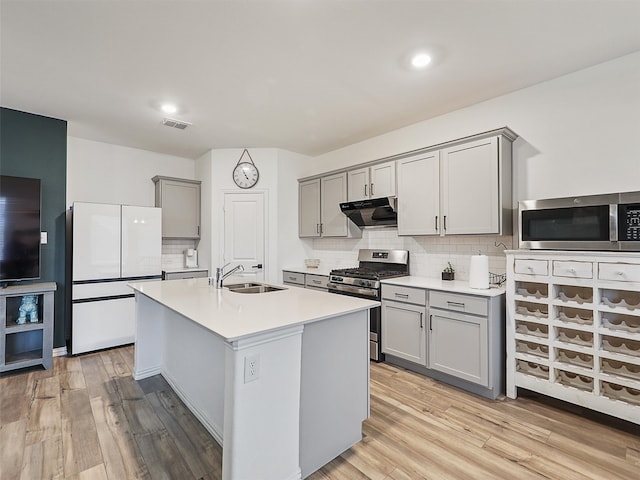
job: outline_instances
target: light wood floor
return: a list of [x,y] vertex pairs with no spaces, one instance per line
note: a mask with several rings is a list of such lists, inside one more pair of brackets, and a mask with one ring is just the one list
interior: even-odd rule
[[[558,409],[558,402],[531,397],[514,400],[489,401],[386,364],[371,364],[371,418],[364,423],[364,440],[311,476],[310,480],[505,479],[603,479],[640,480],[640,428],[632,424],[564,405]],[[55,358],[53,369],[0,375],[0,480],[22,479],[125,480],[138,478],[183,480],[196,479],[208,480],[219,479],[221,474],[221,449],[159,376],[136,383],[131,377],[133,347],[125,347],[82,356]]]

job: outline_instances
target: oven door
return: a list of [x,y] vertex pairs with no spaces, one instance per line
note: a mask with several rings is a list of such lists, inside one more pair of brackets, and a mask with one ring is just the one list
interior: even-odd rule
[[537,249],[596,250],[618,250],[617,206],[615,198],[611,198],[612,203],[606,203],[608,195],[594,197],[591,202],[589,197],[580,197],[573,199],[560,199],[520,202],[519,215],[519,224],[520,248]]
[[[370,359],[377,362],[384,361],[384,356],[381,351],[381,306],[369,309],[370,328],[369,337]],[[380,301],[376,292],[376,297],[371,296],[368,289],[360,289],[357,287],[328,283],[328,291],[332,293],[366,299]],[[367,291],[366,295],[363,291]]]

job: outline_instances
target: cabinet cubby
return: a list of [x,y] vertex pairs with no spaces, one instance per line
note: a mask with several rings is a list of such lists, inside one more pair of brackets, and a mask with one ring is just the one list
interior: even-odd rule
[[515,309],[516,313],[523,317],[532,317],[535,319],[546,319],[548,316],[548,306],[544,304],[540,304],[517,300]]
[[556,316],[555,314],[557,320],[565,323],[581,325],[582,326],[593,325],[593,312],[594,311],[580,308],[560,306],[555,307]]
[[555,298],[559,301],[563,303],[583,305],[584,304],[591,304],[593,301],[593,289],[588,287],[575,286],[569,285],[556,285],[556,294]]
[[640,314],[640,292],[616,290],[610,289],[601,289],[601,303],[606,306],[616,309],[623,308],[630,311],[634,311]]
[[516,323],[516,327],[515,332],[521,334],[544,338],[548,338],[549,329],[547,325],[517,320]]
[[580,390],[592,392],[593,391],[594,383],[594,379],[591,377],[560,369],[556,369],[556,381],[562,385],[572,387]]
[[53,332],[53,315],[55,282],[12,286],[0,290],[0,372],[42,364],[47,369],[52,368]]
[[507,396],[515,398],[520,387],[594,409],[635,423],[640,425],[640,283],[637,276],[614,274],[610,272],[640,270],[640,253],[537,251],[514,251],[507,254]]
[[594,364],[593,356],[588,354],[565,349],[558,348],[556,351],[556,359],[557,361],[580,367],[592,369]]
[[518,339],[516,342],[516,352],[531,355],[548,359],[549,355],[549,346],[533,342]]
[[605,373],[611,374],[611,375],[623,377],[639,381],[640,383],[640,365],[615,360],[607,358],[602,358],[600,370]]
[[609,312],[607,313],[602,312],[601,315],[601,323],[602,327],[612,330],[633,334],[640,333],[640,317],[634,317],[629,315]]
[[549,375],[549,367],[541,364],[520,359],[516,359],[516,371],[520,372],[540,378],[548,379]]
[[555,330],[557,330],[557,337],[556,337],[558,341],[570,344],[584,346],[593,346],[593,334],[590,332],[583,331],[566,328],[559,327]]

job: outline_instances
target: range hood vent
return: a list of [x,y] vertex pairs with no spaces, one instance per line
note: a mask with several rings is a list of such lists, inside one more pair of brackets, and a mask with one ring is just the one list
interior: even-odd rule
[[396,197],[382,197],[380,198],[341,203],[340,206],[341,211],[354,223],[360,228],[383,227],[397,227]]

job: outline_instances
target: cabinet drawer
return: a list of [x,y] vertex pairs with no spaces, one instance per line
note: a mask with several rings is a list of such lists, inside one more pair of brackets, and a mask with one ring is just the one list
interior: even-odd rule
[[488,302],[486,298],[445,292],[431,291],[429,294],[429,305],[432,307],[484,316],[488,316]]
[[287,271],[283,271],[283,282],[304,285],[305,283],[305,274],[303,273]]
[[320,275],[306,274],[305,285],[308,287],[326,289],[328,281],[328,276]]
[[414,288],[382,284],[382,298],[385,299],[393,300],[421,305],[426,305],[426,290]]
[[593,264],[588,262],[564,261],[553,261],[553,276],[576,278],[583,278],[588,279],[593,278]]
[[515,267],[514,271],[518,274],[541,275],[548,275],[548,261],[543,260],[519,259],[515,259]]
[[612,263],[599,263],[599,267],[598,278],[601,280],[619,281],[628,282],[640,282],[640,265],[634,264]]

